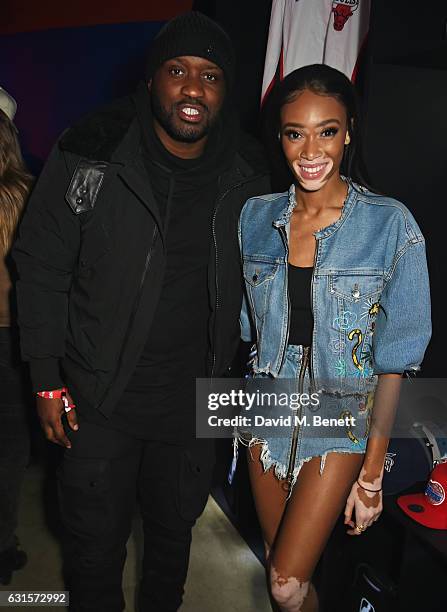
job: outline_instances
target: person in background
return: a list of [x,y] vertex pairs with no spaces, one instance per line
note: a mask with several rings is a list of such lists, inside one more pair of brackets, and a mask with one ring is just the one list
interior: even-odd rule
[[23,567],[28,559],[25,552],[18,549],[18,540],[15,534],[18,517],[19,495],[29,454],[29,436],[27,416],[27,382],[20,358],[17,323],[13,306],[13,299],[11,262],[9,257],[11,246],[32,179],[23,162],[17,136],[17,131],[13,123],[16,105],[12,97],[0,88],[0,584],[10,584],[12,572]]
[[247,444],[250,479],[265,543],[271,592],[281,612],[312,612],[318,609],[317,596],[311,582],[314,569],[337,519],[344,507],[348,535],[359,536],[377,521],[382,509],[382,483],[385,455],[396,408],[402,374],[418,372],[431,335],[430,296],[424,237],[409,210],[402,203],[368,189],[362,177],[360,126],[354,87],[346,76],[331,67],[317,64],[295,70],[282,81],[275,95],[275,141],[291,172],[293,182],[288,192],[249,199],[240,217],[240,240],[247,297],[241,315],[243,341],[254,341],[252,379],[272,380],[269,392],[288,384],[305,399],[299,406],[288,405],[298,419],[276,436],[259,427],[240,433],[240,441]]

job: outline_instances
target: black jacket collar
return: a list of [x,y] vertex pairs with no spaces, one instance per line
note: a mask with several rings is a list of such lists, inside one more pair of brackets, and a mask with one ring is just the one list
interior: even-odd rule
[[[60,148],[86,159],[108,162],[112,162],[116,156],[117,149],[124,144],[130,145],[132,140],[138,142],[135,137],[138,132],[138,126],[136,121],[134,105],[130,96],[117,100],[111,104],[87,115],[63,134],[59,142]],[[127,153],[131,153],[131,146]],[[127,157],[124,150],[123,157]]]

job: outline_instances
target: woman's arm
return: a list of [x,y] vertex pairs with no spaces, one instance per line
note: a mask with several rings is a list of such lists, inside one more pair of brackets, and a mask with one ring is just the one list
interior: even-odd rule
[[385,457],[395,417],[398,402],[401,383],[401,374],[383,374],[378,377],[378,384],[375,393],[368,442],[363,465],[358,480],[359,484],[369,489],[376,490],[381,489]]
[[[374,370],[378,377],[378,384],[376,388],[367,447],[363,464],[357,481],[353,485],[345,508],[345,523],[352,528],[347,532],[351,535],[360,535],[364,529],[372,525],[380,516],[382,509],[382,483],[385,457],[398,403],[402,375],[389,372],[418,371],[431,335],[430,298],[428,275],[423,237],[419,235],[397,254],[388,281],[380,299],[381,309],[377,318],[373,339]],[[355,524],[352,518],[354,512]]]
[[[357,480],[353,485],[347,501],[345,512],[345,524],[352,528],[346,532],[351,535],[359,535],[379,518],[383,508],[382,499],[382,483],[385,457],[394,421],[399,398],[401,382],[401,374],[381,374],[376,388],[371,418],[370,430],[367,447],[363,464]],[[355,522],[352,520],[354,512]]]

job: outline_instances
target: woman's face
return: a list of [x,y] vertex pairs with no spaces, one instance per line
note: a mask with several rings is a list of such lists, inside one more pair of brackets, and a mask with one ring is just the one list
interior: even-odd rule
[[282,148],[287,161],[299,185],[307,191],[318,191],[330,181],[339,179],[339,171],[345,144],[347,140],[347,120],[345,107],[334,97],[316,94],[309,90],[304,90],[291,102],[286,104],[282,107],[280,115],[281,127],[280,132]]

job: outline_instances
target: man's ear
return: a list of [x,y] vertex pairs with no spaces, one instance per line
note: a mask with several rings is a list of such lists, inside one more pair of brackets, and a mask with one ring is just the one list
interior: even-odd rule
[[151,91],[152,83],[152,79],[150,79],[147,83],[148,92],[149,91]]

